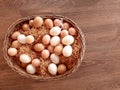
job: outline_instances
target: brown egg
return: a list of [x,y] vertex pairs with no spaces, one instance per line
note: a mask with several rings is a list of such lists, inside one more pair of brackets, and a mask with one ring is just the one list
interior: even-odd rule
[[25,67],[29,64],[25,63],[21,63],[21,65],[23,68],[27,68]]
[[41,52],[41,56],[43,59],[47,59],[48,58],[50,54],[48,50],[46,49],[45,49]]
[[11,38],[15,40],[16,38],[17,40],[17,38],[20,34],[20,32],[19,31],[15,31],[11,36]]
[[32,60],[32,64],[35,68],[36,67],[40,66],[40,60],[38,59],[34,59]]
[[62,38],[68,35],[69,34],[67,30],[62,30],[60,34],[61,38]]
[[54,21],[54,25],[57,26],[62,26],[62,21],[58,19],[55,19]]
[[17,49],[15,48],[9,48],[8,51],[8,55],[11,56],[15,56],[17,53]]
[[37,16],[36,18],[35,16],[33,23],[34,27],[38,28],[38,27],[42,26],[43,22],[43,21],[42,17]]
[[34,38],[32,35],[28,35],[27,37],[26,35],[26,43],[31,44],[33,43],[35,39]]
[[58,73],[61,74],[65,73],[67,69],[65,65],[64,64],[60,64],[59,66],[58,64]]
[[50,45],[46,48],[48,49],[50,53],[53,53],[54,49],[54,47]]
[[25,30],[29,30],[30,29],[28,24],[23,24],[22,29]]
[[34,45],[34,50],[38,52],[39,52],[45,49],[45,47],[42,43],[38,43]]
[[46,27],[49,29],[51,29],[53,26],[53,21],[50,19],[46,19],[45,22]]
[[29,23],[30,26],[33,26],[33,20],[30,20]]
[[69,23],[65,22],[63,24],[63,29],[69,30],[68,29],[69,27]]
[[46,45],[50,43],[50,35],[44,35],[42,39],[43,44],[45,44]]
[[64,45],[60,44],[54,48],[54,53],[57,55],[61,55],[62,54],[63,46]]
[[71,27],[70,26],[69,30],[68,30],[71,35],[76,35],[76,31],[75,28]]
[[20,47],[21,44],[17,41],[19,40],[16,40],[12,42],[12,46],[13,48],[17,48]]

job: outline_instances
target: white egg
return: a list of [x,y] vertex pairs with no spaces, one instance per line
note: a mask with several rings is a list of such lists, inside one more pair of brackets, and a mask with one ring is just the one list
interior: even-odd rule
[[60,34],[61,30],[61,28],[57,26],[53,27],[50,31],[50,35],[55,36]]
[[31,57],[29,55],[25,54],[21,54],[19,58],[19,60],[23,63],[30,63],[31,61]]
[[52,63],[50,65],[49,63],[48,70],[51,75],[56,75],[57,73],[57,68],[56,64]]
[[18,40],[21,44],[25,44],[26,42],[26,36],[24,34],[20,34],[17,38]]
[[62,43],[65,45],[69,45],[73,43],[74,41],[74,37],[70,35],[65,36],[62,40]]
[[59,44],[60,42],[60,37],[59,36],[55,36],[51,38],[50,42],[51,46],[55,46]]
[[26,69],[27,73],[32,74],[34,74],[36,72],[36,68],[31,64],[30,64],[28,65],[27,65]]
[[63,54],[63,56],[68,57],[72,55],[72,47],[69,45],[68,45],[64,47],[62,52]]
[[59,56],[55,54],[51,54],[50,59],[54,64],[58,64],[59,62]]

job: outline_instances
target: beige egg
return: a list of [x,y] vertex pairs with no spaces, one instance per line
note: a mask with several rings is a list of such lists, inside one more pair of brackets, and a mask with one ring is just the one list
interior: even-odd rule
[[45,49],[45,47],[42,43],[38,43],[34,45],[34,50],[38,52],[40,52]]
[[40,65],[40,60],[36,58],[37,59],[33,59],[32,61],[32,65],[35,67],[41,66]]
[[55,19],[54,21],[54,25],[57,26],[62,26],[62,21],[58,19]]
[[42,17],[37,16],[36,18],[35,16],[33,23],[34,27],[36,27],[37,28],[42,26],[43,25],[43,21]]
[[33,43],[35,39],[34,40],[34,36],[30,35],[26,36],[26,43],[28,44],[32,44]]
[[69,31],[70,35],[76,35],[76,31],[75,28],[71,27],[70,27],[68,31]]
[[61,38],[62,38],[68,35],[69,34],[67,30],[62,30],[60,34]]
[[28,64],[26,68],[27,73],[31,74],[35,74],[36,70],[36,69],[32,64]]
[[70,26],[69,23],[65,22],[63,24],[63,29],[68,30],[69,26]]
[[54,49],[54,53],[58,55],[61,55],[62,53],[63,46],[64,45],[61,44],[57,45]]
[[52,63],[50,65],[49,63],[48,70],[51,75],[56,75],[57,73],[57,68],[56,64]]
[[50,55],[50,59],[54,64],[58,64],[60,62],[59,57],[59,56],[53,53]]
[[17,55],[17,51],[18,52],[16,48],[9,48],[8,50],[8,54],[9,56],[13,56]]
[[68,45],[64,47],[62,51],[63,56],[68,57],[72,55],[72,51],[73,51],[71,46],[69,45]]
[[49,29],[51,29],[53,27],[53,23],[52,19],[46,19],[45,22],[45,26]]
[[50,43],[51,46],[55,46],[59,44],[60,42],[60,37],[59,36],[55,36],[51,38]]
[[18,48],[22,45],[17,41],[19,40],[14,40],[16,41],[13,41],[11,46],[14,48]]
[[45,49],[41,52],[41,56],[43,59],[47,59],[49,57],[50,53],[47,49]]
[[74,40],[74,37],[72,35],[69,35],[65,36],[62,40],[62,44],[66,45],[70,45],[73,44]]
[[59,74],[61,74],[65,73],[67,69],[65,65],[64,64],[60,64],[59,66],[58,64],[58,69],[57,70]]
[[15,40],[16,38],[17,40],[17,38],[20,34],[20,32],[19,31],[15,31],[11,36],[11,38]]
[[23,30],[29,30],[30,29],[28,24],[23,24],[22,27]]
[[47,45],[48,43],[49,45],[50,39],[50,35],[44,35],[42,39],[43,44]]
[[48,49],[50,53],[53,53],[54,51],[54,47],[50,45],[46,48]]
[[29,23],[30,26],[33,26],[33,20],[30,20]]

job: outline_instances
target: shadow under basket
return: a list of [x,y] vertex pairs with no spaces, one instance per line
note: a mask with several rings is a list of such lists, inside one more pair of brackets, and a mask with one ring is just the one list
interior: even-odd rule
[[[3,49],[4,58],[7,62],[8,65],[16,72],[23,76],[37,80],[44,81],[51,80],[55,80],[60,79],[66,77],[70,75],[75,71],[77,70],[81,63],[84,56],[84,55],[86,48],[85,43],[85,39],[84,35],[79,27],[71,20],[63,16],[57,15],[42,16],[40,15],[34,15],[34,16],[30,16],[22,18],[21,18],[12,24],[8,29],[8,31],[5,37]],[[60,18],[64,20],[64,21],[69,23],[70,24],[75,28],[81,39],[81,52],[78,54],[80,55],[78,59],[76,64],[74,65],[75,66],[63,74],[52,77],[46,77],[38,75],[34,75],[28,74],[25,70],[21,69],[21,67],[16,64],[12,62],[12,58],[8,55],[7,51],[10,46],[10,40],[11,42],[10,36],[15,30],[16,27],[22,23],[29,20],[33,19],[35,16],[41,16],[43,19],[49,18],[52,19]]]

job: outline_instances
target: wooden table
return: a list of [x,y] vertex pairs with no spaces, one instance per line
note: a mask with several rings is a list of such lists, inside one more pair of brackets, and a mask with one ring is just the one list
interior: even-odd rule
[[[120,90],[120,0],[35,0],[0,0],[0,90]],[[7,32],[7,29],[11,23],[22,17],[30,15],[34,15],[36,14],[43,15],[49,14],[56,15],[62,15],[72,19],[73,20],[81,27],[86,37],[86,44],[87,48],[85,56],[81,66],[80,66],[76,72],[69,77],[61,80],[44,82],[36,81],[22,77],[20,75],[13,71],[11,69],[7,64],[4,59],[2,50],[3,46],[4,37]]]

